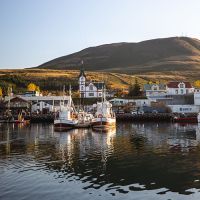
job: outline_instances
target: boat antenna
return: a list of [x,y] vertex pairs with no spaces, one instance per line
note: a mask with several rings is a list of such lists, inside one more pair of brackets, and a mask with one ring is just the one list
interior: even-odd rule
[[71,83],[69,86],[69,94],[71,97]]
[[71,83],[69,86],[69,106],[71,106]]
[[65,104],[65,85],[63,85],[63,107]]
[[105,82],[104,85],[104,101],[106,101],[106,91]]
[[63,97],[65,94],[65,84],[63,87]]

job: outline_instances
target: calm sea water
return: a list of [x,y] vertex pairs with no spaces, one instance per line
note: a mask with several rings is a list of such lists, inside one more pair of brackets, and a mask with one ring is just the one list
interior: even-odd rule
[[116,130],[112,130],[107,133],[100,133],[85,129],[73,130],[62,133],[54,132],[52,125],[46,124],[33,124],[26,126],[7,124],[0,124],[0,199],[5,200],[21,200],[26,199],[31,200],[42,199],[46,200],[69,199],[120,199],[124,198],[129,199],[182,199],[200,199],[200,127],[197,125],[182,125],[167,123],[147,123],[143,124],[139,123],[118,123]]

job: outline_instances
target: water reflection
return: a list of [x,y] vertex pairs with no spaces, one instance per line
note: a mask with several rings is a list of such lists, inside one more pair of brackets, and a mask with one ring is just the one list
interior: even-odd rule
[[[117,193],[126,193],[138,191],[152,190],[159,194],[165,194],[169,192],[177,192],[183,194],[192,194],[191,188],[200,189],[200,128],[196,125],[185,125],[165,123],[160,124],[152,123],[138,124],[130,123],[119,123],[116,130],[112,130],[107,133],[100,133],[85,129],[77,129],[62,133],[54,132],[52,125],[46,124],[33,124],[23,127],[17,125],[5,124],[1,124],[0,129],[0,168],[7,168],[12,173],[16,171],[22,173],[39,170],[49,174],[53,173],[55,180],[60,180],[61,182],[65,180],[70,181],[74,180],[84,183],[83,189],[87,189],[94,188],[98,190],[102,188],[113,195]],[[31,185],[34,174],[31,174],[30,179]],[[8,180],[12,185],[12,177]],[[162,189],[161,191],[157,192],[158,189]]]

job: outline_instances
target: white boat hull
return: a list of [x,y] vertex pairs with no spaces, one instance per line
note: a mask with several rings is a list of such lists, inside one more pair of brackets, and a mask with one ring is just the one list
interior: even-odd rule
[[63,131],[68,130],[75,128],[78,123],[78,121],[76,120],[71,120],[57,119],[58,120],[54,120],[54,129],[59,131]]
[[112,117],[114,118],[109,118],[103,117],[101,118],[94,118],[92,121],[92,128],[98,130],[108,130],[116,126],[116,118]]

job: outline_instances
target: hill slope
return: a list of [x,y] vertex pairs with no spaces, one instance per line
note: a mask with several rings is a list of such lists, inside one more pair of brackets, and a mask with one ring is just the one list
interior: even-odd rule
[[83,60],[85,69],[91,71],[108,71],[113,72],[136,73],[134,74],[142,73],[167,72],[182,71],[186,71],[190,72],[200,69],[200,40],[195,39],[186,37],[170,37],[172,38],[167,38],[150,40],[137,43],[123,43],[107,44],[95,47],[90,47],[76,53],[61,57],[55,59],[38,66],[38,68],[49,69],[55,69],[76,70],[80,69],[81,60]]

